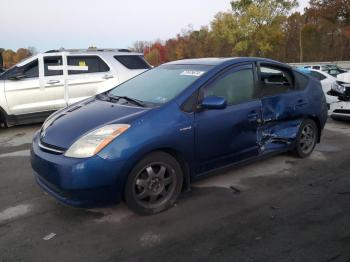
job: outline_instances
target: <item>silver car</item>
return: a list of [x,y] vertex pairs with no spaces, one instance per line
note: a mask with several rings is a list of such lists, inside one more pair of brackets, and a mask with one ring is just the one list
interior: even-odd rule
[[147,70],[151,67],[143,58],[143,54],[133,53],[127,50],[114,49],[72,50],[62,49],[64,50],[52,50],[29,58],[19,63],[0,75],[0,122],[2,126],[7,126],[32,123],[41,122],[54,111],[89,97],[108,90],[125,81]]

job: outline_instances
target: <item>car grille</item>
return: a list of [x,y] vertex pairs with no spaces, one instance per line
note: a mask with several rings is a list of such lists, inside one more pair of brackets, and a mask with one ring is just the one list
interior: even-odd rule
[[63,154],[66,150],[66,149],[59,147],[51,145],[41,141],[40,139],[39,143],[39,147],[44,151],[55,154]]

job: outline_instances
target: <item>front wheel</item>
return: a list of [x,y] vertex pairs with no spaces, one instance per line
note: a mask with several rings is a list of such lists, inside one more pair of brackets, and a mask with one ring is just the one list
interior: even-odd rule
[[177,160],[167,153],[159,151],[150,154],[141,160],[132,170],[129,175],[127,180],[124,194],[126,203],[131,210],[142,215],[148,215],[158,213],[167,209],[174,205],[181,191],[183,180],[183,172]]
[[311,155],[317,143],[318,137],[318,128],[315,122],[316,121],[314,121],[310,119],[306,119],[308,120],[304,120],[300,127],[297,137],[296,143],[294,151],[297,156],[301,158],[305,158]]

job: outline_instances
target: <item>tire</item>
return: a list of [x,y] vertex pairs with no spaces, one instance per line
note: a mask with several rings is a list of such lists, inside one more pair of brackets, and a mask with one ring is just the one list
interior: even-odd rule
[[180,165],[174,157],[162,151],[158,151],[149,154],[136,164],[130,173],[127,179],[124,195],[127,206],[136,213],[143,215],[149,215],[158,213],[168,209],[174,205],[181,191],[183,182],[183,172]]
[[302,123],[299,129],[294,150],[294,153],[300,158],[306,158],[312,154],[316,145],[318,140],[318,136],[319,132],[318,127],[314,120],[309,119],[305,119]]

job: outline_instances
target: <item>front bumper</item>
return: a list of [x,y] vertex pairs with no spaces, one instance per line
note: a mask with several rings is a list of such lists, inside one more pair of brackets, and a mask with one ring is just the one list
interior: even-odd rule
[[39,137],[36,135],[33,140],[31,151],[31,163],[37,182],[43,189],[62,203],[74,206],[83,207],[89,207],[104,204],[118,203],[122,197],[123,187],[122,175],[123,161],[115,161],[104,159],[97,155],[91,158],[83,159],[68,158],[61,154],[55,154],[47,152],[39,147],[38,142]]
[[350,101],[348,102],[343,101],[339,101],[330,104],[330,116],[333,118],[346,120],[350,120]]

